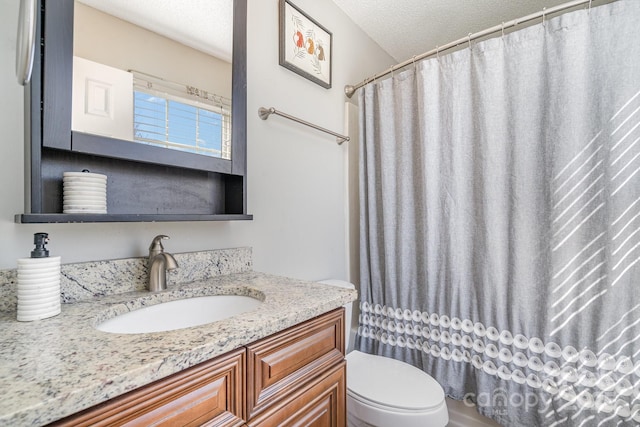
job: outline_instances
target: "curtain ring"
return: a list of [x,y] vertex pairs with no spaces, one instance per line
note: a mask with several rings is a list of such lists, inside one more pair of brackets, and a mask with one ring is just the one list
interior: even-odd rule
[[542,12],[542,23],[543,27],[545,25],[545,21],[546,7],[543,7]]
[[504,20],[501,25],[501,33],[503,39],[504,37]]
[[588,11],[589,15],[590,13],[590,12],[592,4],[592,0],[589,0]]
[[468,39],[469,49],[471,49],[471,39],[472,33],[468,33]]
[[412,61],[414,68],[414,70],[417,70],[416,65],[416,55],[413,55],[412,57]]
[[439,61],[439,47],[437,44],[436,49],[436,56]]

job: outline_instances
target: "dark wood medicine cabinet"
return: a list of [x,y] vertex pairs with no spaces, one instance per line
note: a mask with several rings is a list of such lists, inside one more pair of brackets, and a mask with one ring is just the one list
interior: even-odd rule
[[[232,109],[232,159],[228,160],[134,143],[127,141],[73,131],[71,125],[74,0],[38,0],[38,14],[36,30],[36,50],[31,81],[25,88],[26,176],[25,213],[16,215],[16,223],[192,221],[251,220],[253,215],[247,214],[246,177],[246,0],[233,0]],[[80,171],[84,169],[108,175],[107,214],[64,214],[62,177],[64,171]]]

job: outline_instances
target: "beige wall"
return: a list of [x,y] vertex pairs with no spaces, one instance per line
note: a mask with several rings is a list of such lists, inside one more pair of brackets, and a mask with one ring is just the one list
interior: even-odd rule
[[222,60],[171,40],[165,37],[104,13],[76,1],[74,11],[74,55],[127,71],[132,69],[143,72],[175,82],[191,85],[225,97],[231,97],[231,63]]
[[157,233],[172,236],[165,246],[168,251],[176,252],[244,246],[254,247],[254,266],[256,270],[305,279],[347,278],[346,158],[349,144],[336,145],[334,138],[275,116],[264,122],[257,117],[258,107],[270,106],[340,132],[344,122],[344,85],[357,82],[392,65],[393,61],[329,0],[297,0],[295,4],[334,33],[333,87],[327,90],[278,65],[278,0],[248,0],[248,209],[255,219],[249,222],[116,223],[110,224],[14,224],[14,214],[22,212],[24,203],[23,88],[15,82],[15,39],[17,28],[18,1],[0,0],[0,119],[0,268],[15,268],[16,258],[27,256],[32,247],[33,232],[50,232],[52,254],[61,255],[64,263],[146,255],[151,240]]

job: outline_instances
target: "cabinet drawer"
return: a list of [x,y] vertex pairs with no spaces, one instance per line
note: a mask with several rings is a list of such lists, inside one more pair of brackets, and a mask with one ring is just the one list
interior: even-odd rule
[[341,308],[247,346],[247,417],[251,419],[282,398],[308,386],[316,377],[344,360],[344,309]]
[[327,373],[308,386],[308,388],[293,395],[290,400],[283,401],[270,407],[259,416],[248,423],[249,427],[346,427],[346,375],[345,371],[346,363],[344,361],[339,365],[333,368]]
[[244,378],[245,354],[244,349],[239,349],[223,356],[203,363],[131,392],[52,424],[52,426],[200,426],[243,426],[244,406]]

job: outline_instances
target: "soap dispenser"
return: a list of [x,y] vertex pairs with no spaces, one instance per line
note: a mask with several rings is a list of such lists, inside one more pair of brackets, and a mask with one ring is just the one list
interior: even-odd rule
[[61,256],[51,257],[46,246],[49,242],[48,233],[34,233],[34,240],[35,247],[30,258],[17,259],[18,271],[17,302],[17,321],[30,321],[48,318],[59,314],[61,310],[60,278],[61,274]]

